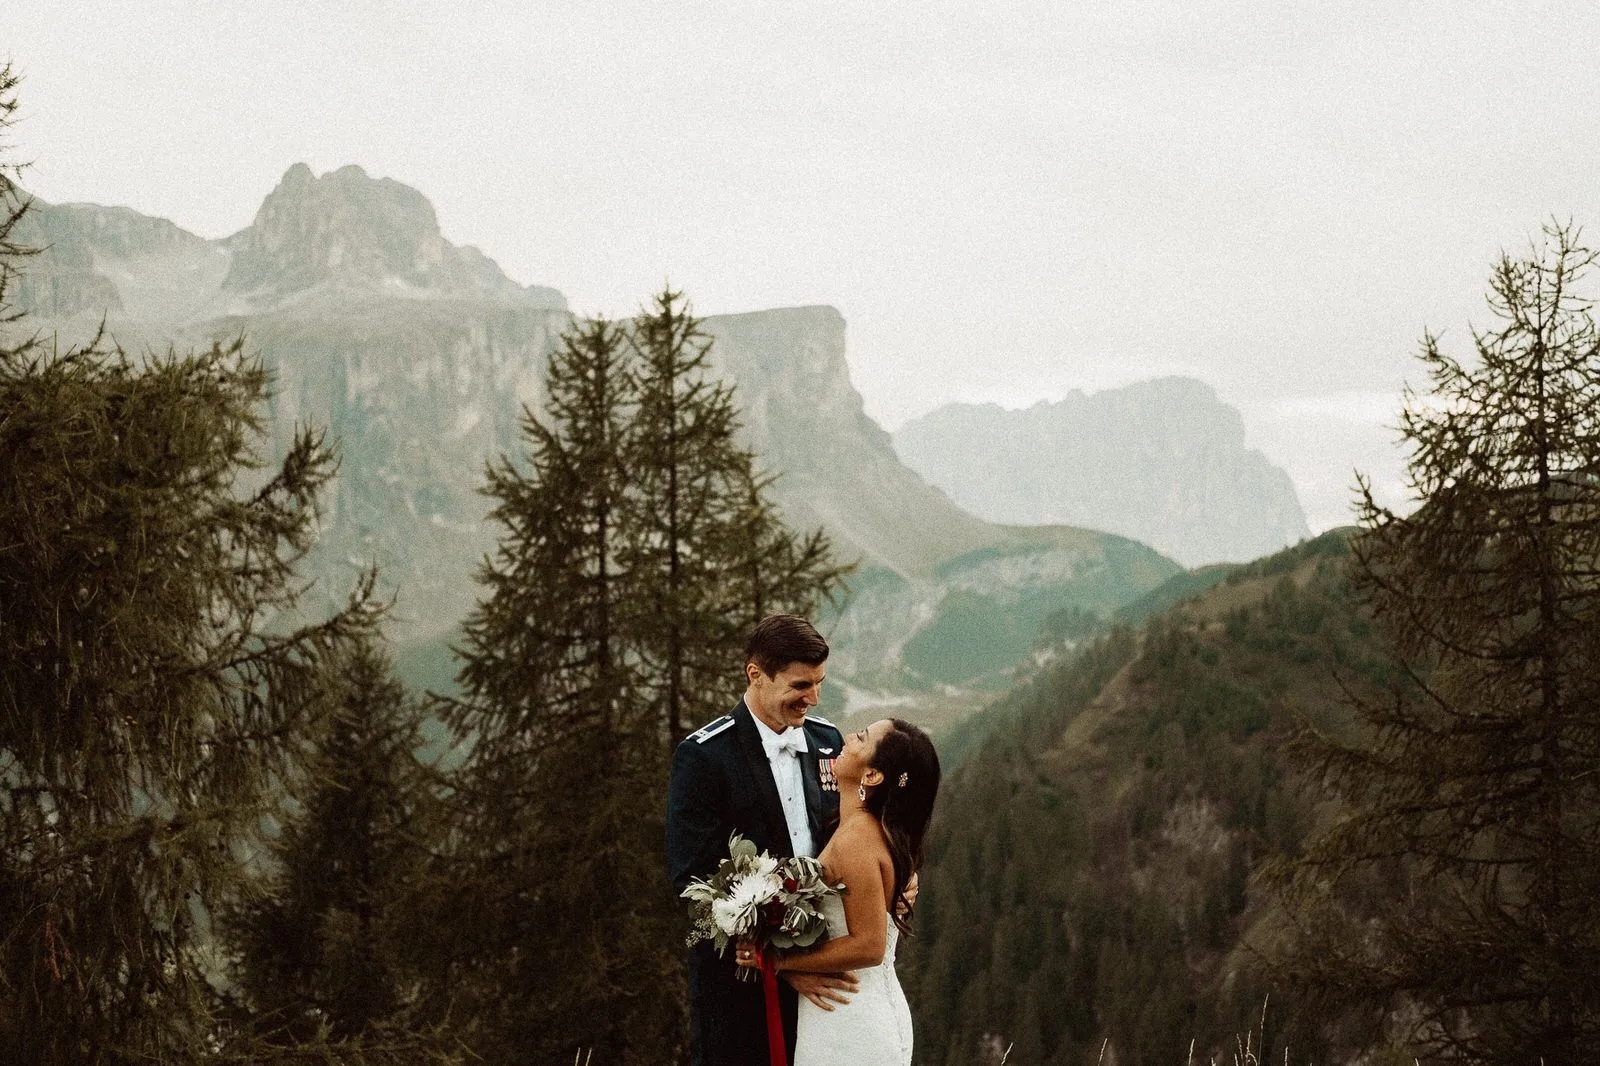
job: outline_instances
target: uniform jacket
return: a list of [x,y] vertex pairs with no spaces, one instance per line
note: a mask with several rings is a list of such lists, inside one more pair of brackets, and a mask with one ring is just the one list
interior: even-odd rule
[[[694,877],[708,878],[727,855],[729,838],[734,831],[752,841],[759,850],[781,857],[792,855],[792,845],[777,788],[752,714],[742,700],[731,713],[711,723],[683,740],[674,754],[669,785],[667,820],[667,861],[672,884],[680,893]],[[813,840],[820,851],[838,823],[839,799],[828,764],[841,752],[842,734],[832,723],[809,713],[804,724],[809,751],[798,756]]]

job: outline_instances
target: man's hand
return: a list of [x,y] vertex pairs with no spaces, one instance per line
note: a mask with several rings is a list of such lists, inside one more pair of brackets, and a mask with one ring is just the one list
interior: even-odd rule
[[845,1004],[859,989],[859,982],[854,972],[832,973],[814,973],[798,971],[784,971],[781,975],[798,993],[823,1010],[832,1011],[835,1003]]
[[918,874],[913,872],[904,891],[904,900],[897,905],[897,915],[902,918],[906,917],[914,907],[919,888]]

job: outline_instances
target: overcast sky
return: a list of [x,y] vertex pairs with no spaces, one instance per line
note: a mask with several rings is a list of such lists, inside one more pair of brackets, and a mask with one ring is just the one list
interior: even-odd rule
[[212,238],[242,229],[289,165],[303,160],[319,173],[349,163],[417,187],[433,201],[448,239],[478,245],[518,281],[558,287],[579,313],[627,314],[668,277],[706,314],[827,302],[847,317],[853,380],[888,429],[952,399],[1016,406],[1178,372],[1202,378],[1243,411],[1250,443],[1292,472],[1314,529],[1345,522],[1353,467],[1393,485],[1399,466],[1389,430],[1424,327],[1464,350],[1496,254],[1524,249],[1543,219],[1571,217],[1600,229],[1600,5],[1577,3],[1018,2],[565,0],[559,3],[228,0],[0,0],[4,51],[25,78],[15,143],[33,163],[28,185],[45,200],[125,204]]

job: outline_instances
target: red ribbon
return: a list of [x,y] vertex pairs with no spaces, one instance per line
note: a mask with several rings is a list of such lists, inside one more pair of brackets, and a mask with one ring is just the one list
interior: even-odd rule
[[786,1047],[779,1003],[774,953],[770,950],[758,950],[766,1011],[766,1022],[768,1038],[770,1066],[787,1066]]

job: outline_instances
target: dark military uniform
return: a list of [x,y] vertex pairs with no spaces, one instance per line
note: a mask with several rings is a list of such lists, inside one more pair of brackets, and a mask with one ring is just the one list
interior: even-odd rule
[[[695,878],[708,878],[728,855],[729,837],[738,832],[763,852],[784,858],[793,855],[790,834],[773,774],[752,714],[742,700],[732,712],[685,738],[674,753],[669,788],[666,837],[668,867],[674,888],[680,892]],[[758,1066],[768,1059],[764,1008],[760,982],[738,981],[732,957],[719,957],[709,942],[699,942],[689,952],[689,994],[691,1009],[691,1060],[694,1066]],[[813,842],[820,852],[838,824],[839,798],[829,765],[842,749],[841,731],[825,720],[809,714],[804,724],[809,751],[798,755]],[[793,1061],[798,996],[783,980],[778,983],[789,1061]]]

